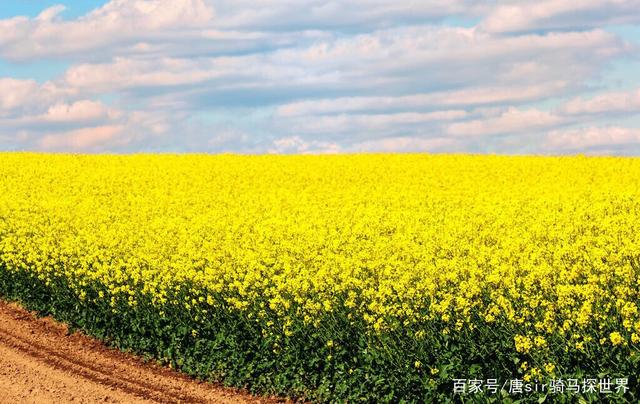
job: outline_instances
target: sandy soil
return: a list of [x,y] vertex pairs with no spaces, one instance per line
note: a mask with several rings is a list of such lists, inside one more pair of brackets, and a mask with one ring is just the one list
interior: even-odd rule
[[65,326],[47,318],[40,319],[16,305],[0,301],[0,403],[148,403],[152,402],[173,403],[274,403],[275,399],[253,397],[242,392],[207,383],[200,383],[169,369],[145,362],[135,357],[106,347],[97,341],[78,333],[70,334]]

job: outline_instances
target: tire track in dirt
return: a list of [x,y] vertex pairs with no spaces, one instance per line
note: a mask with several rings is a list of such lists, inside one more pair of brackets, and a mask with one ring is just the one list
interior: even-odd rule
[[127,393],[138,396],[142,398],[152,398],[160,402],[174,402],[207,403],[199,398],[169,390],[165,391],[161,390],[143,382],[128,379],[119,375],[120,379],[116,379],[112,374],[98,370],[89,364],[67,358],[36,344],[26,341],[19,337],[10,334],[0,330],[0,342],[6,346],[19,351],[58,370],[72,374],[80,378],[84,378],[96,383],[105,385],[116,388]]
[[0,380],[0,401],[5,402],[114,402],[209,403],[235,403],[239,402],[272,403],[277,399],[253,397],[243,392],[193,380],[172,370],[148,363],[131,355],[107,348],[98,342],[79,333],[69,334],[66,327],[48,318],[40,319],[16,305],[0,301]]

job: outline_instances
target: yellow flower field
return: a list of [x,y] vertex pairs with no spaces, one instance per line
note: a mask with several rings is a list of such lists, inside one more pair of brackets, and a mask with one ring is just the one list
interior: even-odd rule
[[0,293],[77,326],[120,347],[145,353],[194,375],[262,391],[320,400],[421,401],[450,395],[452,378],[547,378],[604,374],[635,379],[640,364],[640,159],[623,158],[543,157],[394,154],[303,156],[167,155],[97,156],[0,153]]

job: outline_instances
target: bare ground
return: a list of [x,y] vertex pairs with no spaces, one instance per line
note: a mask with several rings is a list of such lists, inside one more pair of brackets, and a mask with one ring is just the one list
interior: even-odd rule
[[276,399],[254,397],[246,393],[209,383],[198,382],[167,368],[145,362],[138,358],[106,347],[99,342],[79,333],[69,334],[67,327],[48,318],[39,318],[15,304],[0,301],[0,403],[150,403],[154,402],[173,403],[275,403]]

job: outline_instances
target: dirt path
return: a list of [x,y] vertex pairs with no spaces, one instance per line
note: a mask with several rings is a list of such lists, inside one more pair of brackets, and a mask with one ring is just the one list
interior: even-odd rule
[[207,383],[199,383],[169,369],[143,362],[137,358],[106,347],[94,340],[77,333],[69,335],[66,327],[48,318],[39,319],[16,305],[0,301],[0,403],[148,403],[152,402],[173,403],[271,403],[277,400],[253,397],[245,393]]

